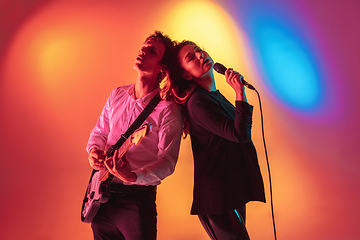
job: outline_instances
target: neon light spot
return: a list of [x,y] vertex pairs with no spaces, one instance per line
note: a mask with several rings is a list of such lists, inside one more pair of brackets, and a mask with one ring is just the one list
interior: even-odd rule
[[265,78],[268,86],[276,95],[287,103],[299,109],[305,110],[311,108],[315,108],[319,103],[322,94],[318,75],[315,67],[308,50],[301,46],[300,38],[294,37],[284,29],[279,28],[279,26],[264,26],[259,32],[257,36],[257,42],[260,48],[261,59],[263,62],[266,76]]

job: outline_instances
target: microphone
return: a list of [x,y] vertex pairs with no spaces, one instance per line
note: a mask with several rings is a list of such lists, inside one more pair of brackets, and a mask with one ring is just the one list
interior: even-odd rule
[[[221,74],[225,75],[225,72],[227,69],[225,66],[219,63],[215,63],[213,67],[215,71],[216,71]],[[242,75],[241,80],[243,84],[243,85],[252,90],[255,90],[255,88],[250,84],[245,81],[243,76]]]

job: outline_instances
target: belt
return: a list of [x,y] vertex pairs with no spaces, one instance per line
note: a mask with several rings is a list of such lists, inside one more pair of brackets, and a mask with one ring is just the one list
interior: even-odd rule
[[150,192],[156,192],[157,186],[149,185],[151,186],[137,185],[126,185],[120,184],[116,183],[118,184],[111,184],[109,187],[109,192],[112,193],[133,193]]

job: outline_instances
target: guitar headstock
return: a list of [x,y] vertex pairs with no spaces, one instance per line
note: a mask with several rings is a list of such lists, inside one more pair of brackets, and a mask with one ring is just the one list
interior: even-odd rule
[[134,131],[134,132],[129,138],[131,142],[132,143],[136,145],[137,145],[141,142],[144,137],[146,137],[150,130],[150,126],[149,124],[145,124],[141,126],[141,127]]

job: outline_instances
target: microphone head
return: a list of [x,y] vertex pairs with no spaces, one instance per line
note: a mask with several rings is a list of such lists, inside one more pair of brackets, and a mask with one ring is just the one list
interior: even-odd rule
[[216,71],[221,74],[225,74],[225,72],[227,68],[223,65],[219,63],[215,63],[213,67],[215,71]]

